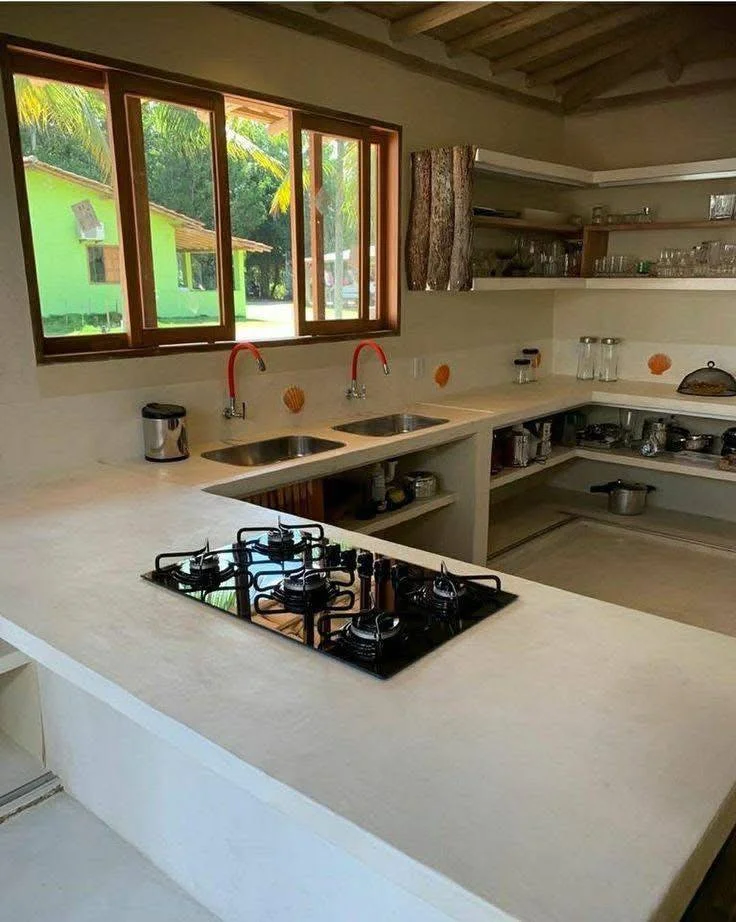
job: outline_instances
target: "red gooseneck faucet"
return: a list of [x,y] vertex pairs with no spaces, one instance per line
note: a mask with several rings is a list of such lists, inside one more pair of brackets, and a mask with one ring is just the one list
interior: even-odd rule
[[363,340],[355,348],[352,359],[351,374],[351,381],[346,393],[347,399],[364,399],[366,396],[366,389],[365,385],[358,385],[357,378],[357,372],[358,360],[361,350],[367,347],[371,349],[376,353],[382,364],[385,376],[390,374],[390,370],[384,350],[375,342],[371,340]]
[[229,399],[227,404],[223,411],[223,416],[227,419],[237,418],[245,419],[247,406],[245,400],[241,404],[241,408],[237,410],[236,405],[235,379],[234,375],[235,365],[235,361],[239,353],[244,350],[251,352],[257,363],[259,371],[263,372],[267,369],[259,349],[250,342],[243,342],[235,345],[230,352],[227,369]]

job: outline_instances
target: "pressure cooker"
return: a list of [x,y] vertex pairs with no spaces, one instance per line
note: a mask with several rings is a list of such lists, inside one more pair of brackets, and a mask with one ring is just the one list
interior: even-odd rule
[[591,486],[590,493],[608,493],[608,512],[620,515],[636,515],[644,512],[648,494],[656,490],[654,486],[633,482],[624,481],[620,479],[603,484]]

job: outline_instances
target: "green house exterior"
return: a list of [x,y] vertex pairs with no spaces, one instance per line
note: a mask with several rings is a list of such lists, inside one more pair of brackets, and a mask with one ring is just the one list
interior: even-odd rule
[[[73,325],[81,315],[88,324],[110,328],[118,325],[123,311],[123,297],[119,268],[119,242],[116,206],[111,187],[26,157],[25,174],[42,316],[46,335],[64,333],[64,324]],[[217,322],[219,315],[217,290],[200,290],[193,267],[200,254],[214,253],[214,233],[195,220],[151,203],[150,214],[157,317],[168,324]],[[242,319],[246,313],[245,260],[247,251],[268,251],[268,246],[234,237],[233,246],[235,314]],[[73,207],[89,202],[99,225],[93,229],[81,230]],[[104,252],[101,248],[107,248],[108,275],[119,280],[93,280],[95,273],[90,265]]]

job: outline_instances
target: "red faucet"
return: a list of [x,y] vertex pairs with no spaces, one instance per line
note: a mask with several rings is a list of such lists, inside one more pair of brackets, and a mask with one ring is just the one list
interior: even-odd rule
[[375,342],[371,340],[363,340],[355,348],[352,359],[351,374],[351,383],[346,392],[347,399],[362,399],[366,397],[366,389],[365,385],[359,386],[357,380],[357,372],[358,360],[361,350],[367,347],[371,348],[377,355],[382,363],[384,374],[388,375],[390,370],[384,350]]
[[242,402],[240,411],[236,409],[235,377],[234,378],[235,361],[237,356],[241,351],[246,350],[250,351],[257,363],[259,371],[263,372],[267,369],[261,354],[257,347],[249,342],[243,342],[235,345],[231,350],[229,357],[227,370],[229,398],[228,403],[223,412],[224,417],[228,419],[237,418],[245,419],[246,409],[246,403]]

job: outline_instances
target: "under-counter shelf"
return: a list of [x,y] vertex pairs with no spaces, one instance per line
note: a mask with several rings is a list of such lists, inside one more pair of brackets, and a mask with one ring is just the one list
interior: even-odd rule
[[24,654],[9,644],[0,639],[0,675],[7,673],[29,663],[30,659]]
[[368,535],[375,534],[453,504],[457,501],[458,495],[453,492],[438,492],[435,496],[424,499],[417,499],[399,509],[378,514],[375,518],[370,520],[348,519],[332,522],[333,526]]
[[526,467],[516,467],[504,468],[501,472],[491,475],[490,482],[491,491],[521,479],[533,476],[558,465],[577,456],[577,449],[572,447],[554,446],[550,457],[543,463],[531,461]]
[[680,459],[676,453],[663,453],[649,458],[629,449],[615,449],[605,450],[578,448],[575,453],[577,457],[596,461],[613,463],[638,468],[716,480],[736,482],[736,473],[723,470],[718,467],[719,456],[704,455],[702,461],[693,462],[689,459]]

